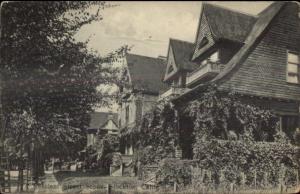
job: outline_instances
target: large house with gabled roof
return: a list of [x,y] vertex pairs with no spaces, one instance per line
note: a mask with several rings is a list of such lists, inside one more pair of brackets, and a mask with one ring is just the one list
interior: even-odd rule
[[[298,3],[294,2],[275,2],[257,15],[250,15],[206,3],[203,3],[196,39],[194,43],[170,39],[166,71],[165,69],[164,82],[170,87],[161,96],[160,100],[168,98],[177,106],[182,106],[187,102],[200,97],[202,93],[208,89],[210,85],[215,85],[220,91],[232,91],[240,95],[242,100],[250,104],[254,104],[263,108],[271,110],[277,114],[280,119],[280,129],[285,132],[288,136],[292,136],[293,132],[300,126],[300,8]],[[185,152],[191,153],[191,148],[187,148],[183,153],[184,157],[190,158],[190,154],[185,154]]]
[[109,112],[94,112],[90,114],[90,120],[89,125],[86,130],[87,134],[87,147],[92,146],[92,147],[96,145],[106,134],[119,135],[119,128],[117,123],[118,118],[118,114],[117,113]]
[[123,83],[120,89],[120,97],[118,102],[119,106],[119,116],[118,120],[121,136],[121,147],[120,145],[122,156],[122,175],[134,175],[132,165],[132,157],[135,151],[133,139],[131,133],[136,130],[144,114],[151,110],[155,105],[159,97],[160,91],[165,89],[168,86],[162,82],[166,65],[166,61],[164,57],[160,57],[156,58],[128,53],[123,58],[123,65],[124,69],[122,77]]

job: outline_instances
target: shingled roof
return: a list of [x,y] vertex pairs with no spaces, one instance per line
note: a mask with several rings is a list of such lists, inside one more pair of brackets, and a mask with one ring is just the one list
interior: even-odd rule
[[238,42],[244,42],[246,38],[251,30],[254,24],[257,19],[257,17],[247,14],[242,13],[225,8],[210,4],[203,3],[203,13],[206,17],[211,31],[213,36],[214,36],[215,40],[224,39],[230,40]]
[[174,58],[175,58],[175,62],[178,68],[179,69],[183,69],[185,70],[192,71],[199,66],[195,63],[191,61],[192,56],[194,51],[194,44],[190,42],[174,39],[170,39],[170,45],[173,50]]
[[161,59],[138,55],[128,53],[126,56],[127,64],[131,80],[131,83],[134,90],[142,91],[145,92],[156,93],[158,94],[160,90],[165,88],[167,86],[162,82],[164,74],[164,73],[166,66],[166,61]]
[[105,125],[107,122],[109,118],[109,115],[112,114],[113,120],[113,121],[117,126],[118,115],[117,113],[101,112],[94,112],[90,114],[91,119],[89,125],[88,129],[98,129]]
[[272,4],[264,10],[257,16],[259,16],[248,35],[245,39],[244,41],[245,43],[232,59],[226,64],[224,70],[220,73],[212,80],[203,84],[201,84],[189,91],[174,99],[176,101],[183,97],[188,95],[192,95],[196,91],[200,91],[210,84],[215,83],[222,84],[225,78],[232,74],[233,73],[242,65],[244,61],[252,50],[258,43],[261,37],[275,16],[279,13],[282,8],[286,3],[287,2],[277,2]]

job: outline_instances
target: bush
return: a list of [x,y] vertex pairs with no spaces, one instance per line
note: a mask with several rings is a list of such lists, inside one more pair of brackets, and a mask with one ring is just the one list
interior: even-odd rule
[[185,186],[191,183],[192,175],[191,168],[191,164],[194,162],[190,160],[169,159],[168,159],[165,159],[160,162],[159,167],[156,173],[158,184],[162,186],[163,185],[172,185],[175,181],[178,185]]
[[297,148],[289,144],[284,143],[256,142],[232,141],[212,140],[210,141],[206,141],[198,142],[196,145],[194,158],[198,160],[198,165],[202,168],[210,171],[220,177],[220,173],[223,172],[223,180],[215,179],[215,182],[219,183],[228,184],[234,182],[241,185],[241,172],[245,173],[246,177],[246,185],[252,184],[256,172],[257,184],[260,185],[265,184],[264,177],[268,173],[268,184],[273,185],[277,185],[280,176],[290,177],[286,180],[288,184],[295,184],[296,180],[295,172],[298,168],[297,160],[296,156]]

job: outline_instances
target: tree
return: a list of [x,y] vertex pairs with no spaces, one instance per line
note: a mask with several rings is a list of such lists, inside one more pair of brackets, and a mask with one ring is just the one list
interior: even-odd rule
[[[60,150],[74,153],[83,147],[85,141],[80,141],[83,134],[82,130],[89,121],[88,113],[92,111],[92,107],[97,104],[104,105],[108,103],[107,97],[99,93],[96,88],[101,84],[111,83],[113,79],[111,75],[111,68],[101,65],[112,58],[101,58],[98,54],[87,49],[88,40],[84,42],[75,42],[74,36],[82,26],[102,19],[100,11],[110,6],[103,2],[85,2],[57,1],[55,2],[6,2],[2,4],[1,15],[1,49],[2,93],[2,100],[5,122],[6,136],[17,136],[16,143],[19,147],[34,144],[34,149],[42,151],[48,155],[59,154]],[[33,125],[25,126],[23,121],[31,120]],[[24,139],[29,140],[25,145]],[[97,9],[92,13],[93,8]],[[20,118],[24,120],[19,122]]]

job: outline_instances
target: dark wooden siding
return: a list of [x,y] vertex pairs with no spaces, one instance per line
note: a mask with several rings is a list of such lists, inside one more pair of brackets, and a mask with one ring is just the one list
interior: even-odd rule
[[300,84],[291,84],[286,82],[286,70],[287,52],[288,50],[300,53],[300,21],[298,17],[298,6],[294,3],[288,3],[273,20],[259,43],[240,67],[237,72],[232,75],[229,79],[224,81],[221,85],[220,88],[228,90],[232,90],[241,93],[269,97],[294,100],[300,101]]

